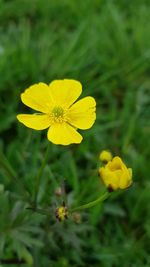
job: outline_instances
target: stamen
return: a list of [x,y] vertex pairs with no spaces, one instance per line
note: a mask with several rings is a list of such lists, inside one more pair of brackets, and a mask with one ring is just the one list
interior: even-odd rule
[[66,121],[66,110],[63,110],[65,109],[59,106],[55,106],[52,110],[51,113],[51,117],[53,122],[57,122],[62,123],[64,121]]

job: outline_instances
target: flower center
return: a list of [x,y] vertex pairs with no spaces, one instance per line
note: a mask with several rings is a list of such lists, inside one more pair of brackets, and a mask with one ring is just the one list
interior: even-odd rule
[[66,118],[65,113],[66,113],[64,109],[63,108],[59,106],[55,106],[52,110],[51,115],[53,122],[57,122],[61,123],[61,122],[65,121],[65,116]]
[[52,112],[53,114],[56,118],[63,117],[64,111],[62,107],[57,106],[53,108]]

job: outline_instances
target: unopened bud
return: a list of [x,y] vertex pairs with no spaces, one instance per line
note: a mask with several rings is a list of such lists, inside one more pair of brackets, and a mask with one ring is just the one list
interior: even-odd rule
[[108,150],[104,150],[100,153],[99,157],[100,161],[101,161],[105,163],[106,163],[112,160],[112,156],[111,152],[107,151]]

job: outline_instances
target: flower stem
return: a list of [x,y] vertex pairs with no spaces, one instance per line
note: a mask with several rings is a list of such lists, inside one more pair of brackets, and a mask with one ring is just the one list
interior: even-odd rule
[[49,153],[49,148],[50,148],[49,144],[48,144],[45,154],[45,155],[42,162],[41,166],[38,173],[37,172],[36,181],[35,187],[34,198],[34,207],[38,206],[37,205],[37,200],[40,184],[42,175],[46,164],[48,159]]
[[103,202],[103,201],[109,197],[110,193],[108,192],[106,192],[97,199],[93,201],[88,203],[74,208],[70,210],[71,214],[73,212],[82,210],[90,208],[98,204],[99,203]]

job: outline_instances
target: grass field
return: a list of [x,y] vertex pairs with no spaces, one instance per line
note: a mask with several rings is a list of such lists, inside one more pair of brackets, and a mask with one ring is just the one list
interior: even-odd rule
[[[122,0],[118,1],[108,0],[79,1],[63,0],[52,1],[38,0],[0,0],[0,7],[0,263],[0,267],[4,267],[6,263],[11,266],[60,267],[150,267],[150,179],[149,174],[150,142],[150,49],[150,6],[147,0]],[[29,86],[40,81],[47,83],[55,79],[71,78],[79,80],[83,86],[83,96],[92,95],[97,101],[97,119],[93,127],[87,131],[82,131],[84,139],[80,145],[62,146],[56,146],[50,143],[50,151],[49,158],[42,177],[38,200],[39,207],[43,208],[52,207],[49,216],[42,215],[26,209],[32,203],[36,176],[48,143],[46,136],[46,131],[33,131],[20,124],[15,118],[18,113],[30,111],[20,102],[20,94]],[[121,156],[129,167],[133,168],[133,186],[127,190],[113,194],[103,205],[98,205],[71,218],[63,223],[56,222],[54,213],[55,205],[60,205],[65,197],[69,206],[74,206],[94,200],[104,189],[97,174],[99,163],[99,152],[104,149],[109,149],[115,155]],[[66,187],[66,196],[57,196],[56,192],[64,179]]]

